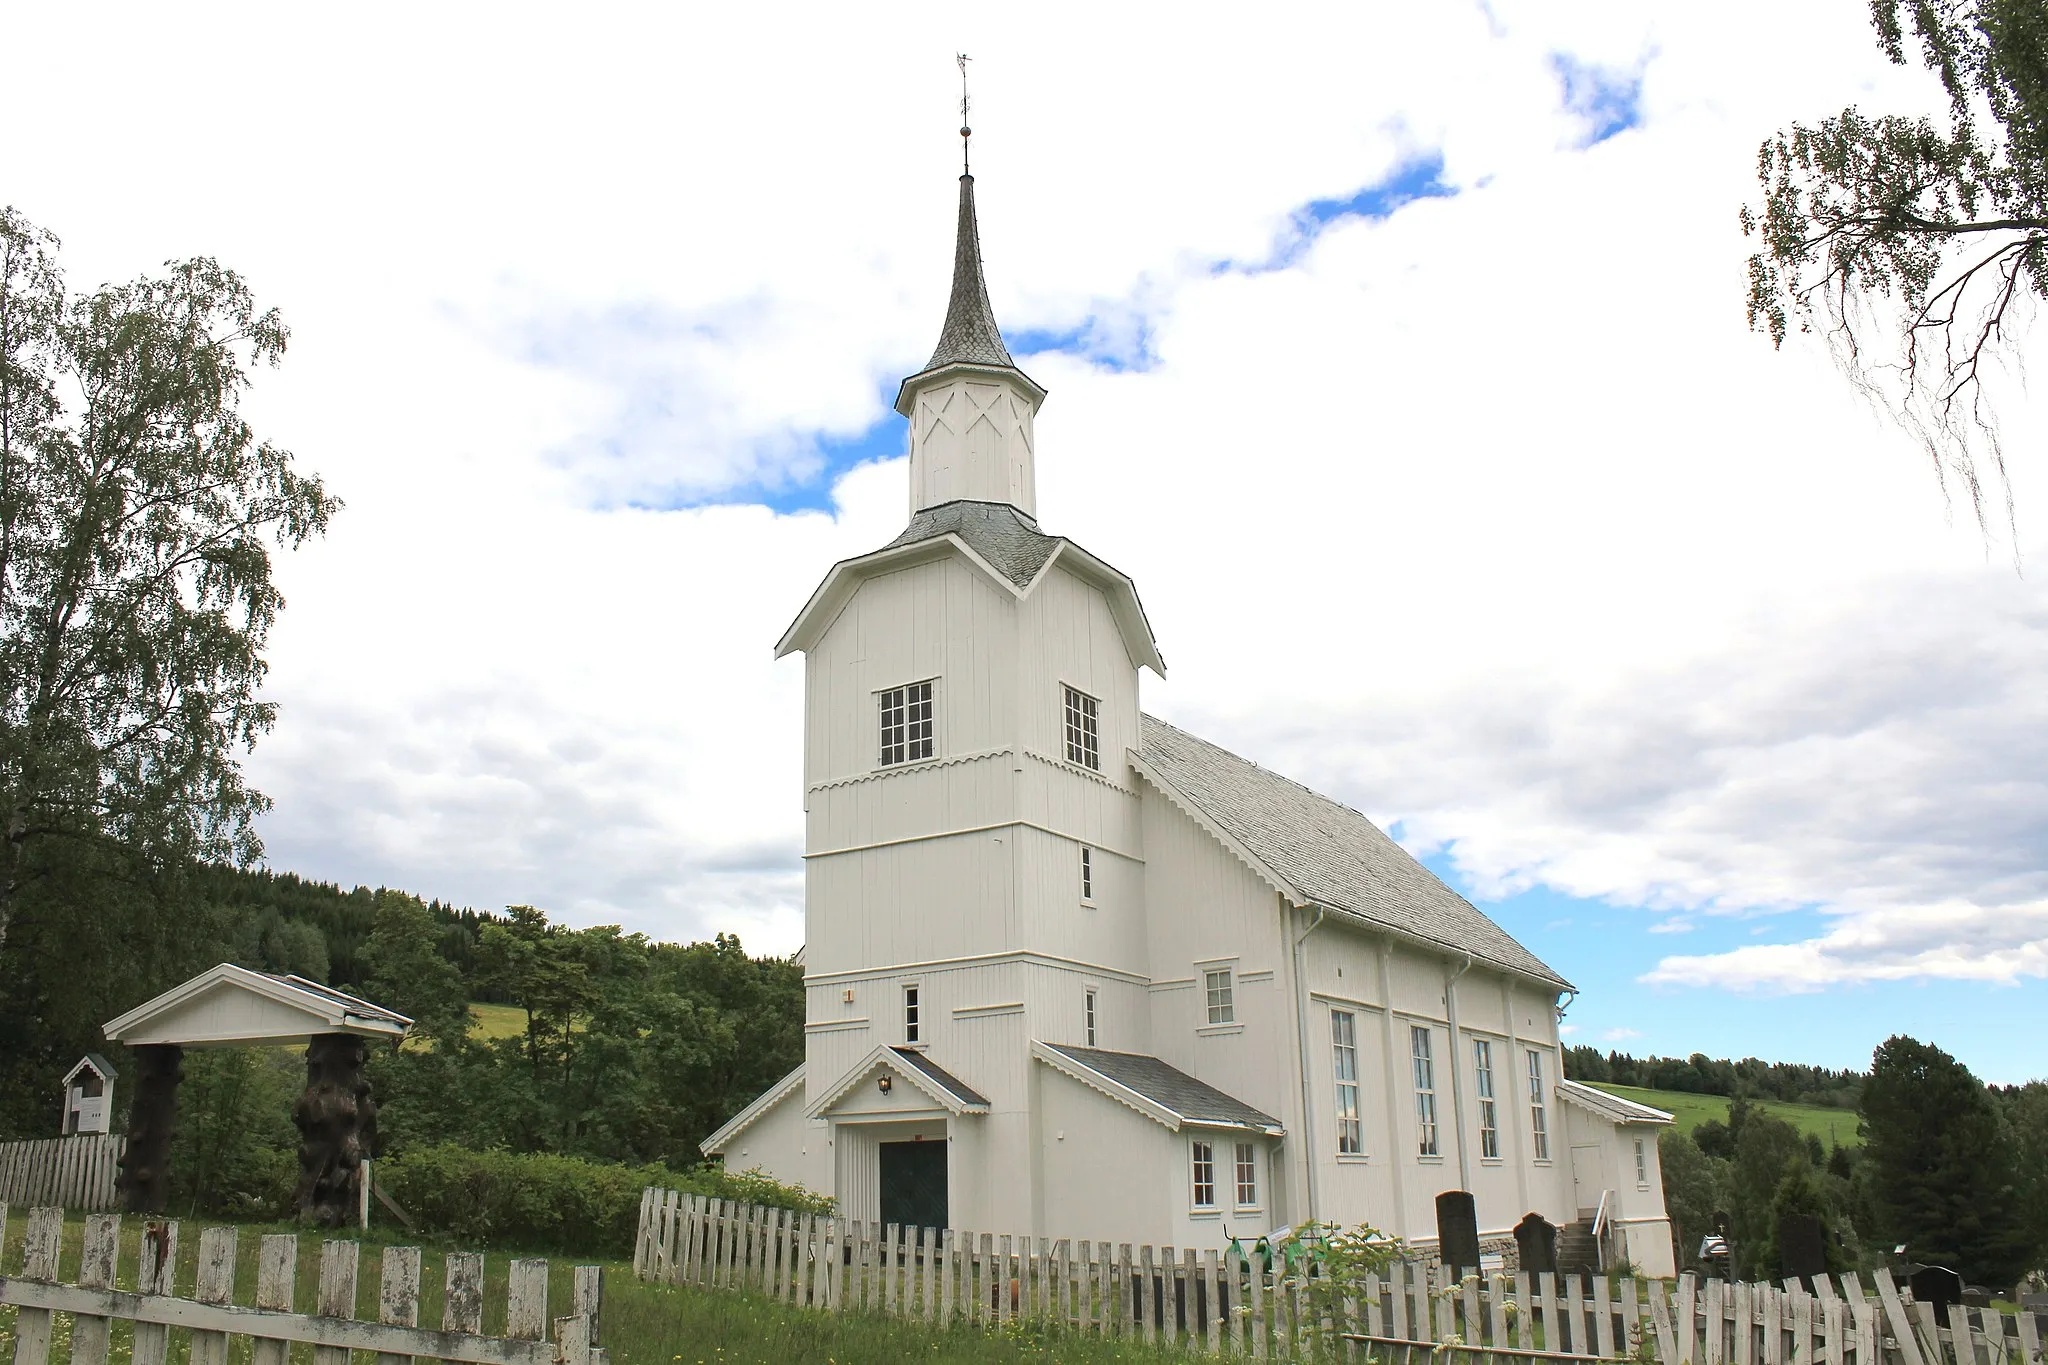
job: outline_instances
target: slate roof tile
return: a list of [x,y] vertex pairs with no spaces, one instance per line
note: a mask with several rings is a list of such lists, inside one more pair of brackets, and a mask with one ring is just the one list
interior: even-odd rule
[[1216,1124],[1263,1129],[1281,1127],[1278,1120],[1153,1056],[1047,1043],[1052,1051],[1119,1084],[1195,1124]]

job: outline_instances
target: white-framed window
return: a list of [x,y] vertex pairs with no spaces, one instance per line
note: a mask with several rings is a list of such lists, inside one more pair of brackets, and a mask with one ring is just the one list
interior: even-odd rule
[[1639,1187],[1648,1188],[1649,1181],[1645,1140],[1637,1137],[1633,1142],[1636,1173],[1636,1180]]
[[934,755],[934,714],[932,681],[924,681],[884,690],[879,693],[880,743],[880,765],[889,766],[931,759]]
[[1549,1160],[1543,1052],[1532,1049],[1527,1052],[1530,1112],[1534,1159]]
[[1235,1144],[1235,1203],[1238,1208],[1254,1208],[1258,1206],[1257,1151],[1255,1143],[1241,1142]]
[[1411,1026],[1411,1048],[1416,1105],[1418,1154],[1431,1157],[1440,1155],[1437,1126],[1431,1030],[1423,1026]]
[[1331,1016],[1331,1028],[1336,1099],[1335,1108],[1338,1154],[1343,1155],[1363,1155],[1362,1124],[1359,1106],[1359,1081],[1355,1013],[1333,1009]]
[[1208,1025],[1230,1024],[1234,1022],[1234,989],[1232,968],[1225,967],[1207,969],[1203,972]]
[[1212,1143],[1206,1141],[1196,1140],[1191,1142],[1193,1206],[1199,1209],[1215,1208],[1216,1203],[1215,1167]]
[[903,987],[903,1026],[904,1040],[908,1045],[921,1042],[921,987],[916,984],[908,984]]
[[1094,770],[1100,770],[1099,731],[1099,704],[1097,699],[1069,686],[1063,686],[1064,706],[1064,748],[1067,761]]
[[1080,850],[1081,898],[1085,902],[1091,902],[1094,898],[1094,886],[1092,848],[1084,845]]
[[1084,990],[1084,1024],[1085,1046],[1092,1047],[1097,1046],[1097,991],[1093,987]]
[[1476,1038],[1473,1044],[1481,1155],[1483,1159],[1498,1159],[1500,1154],[1493,1066],[1490,1041]]

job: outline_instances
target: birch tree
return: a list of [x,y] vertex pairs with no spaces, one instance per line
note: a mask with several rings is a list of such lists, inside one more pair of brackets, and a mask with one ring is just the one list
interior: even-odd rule
[[0,955],[24,894],[68,863],[113,853],[163,866],[185,859],[252,861],[261,850],[252,822],[267,803],[244,779],[240,758],[275,721],[275,705],[261,698],[265,641],[284,601],[272,579],[271,553],[321,533],[340,504],[284,450],[257,437],[238,409],[256,371],[283,356],[288,332],[234,272],[205,257],[168,264],[161,274],[68,296],[53,237],[10,208],[0,210]]

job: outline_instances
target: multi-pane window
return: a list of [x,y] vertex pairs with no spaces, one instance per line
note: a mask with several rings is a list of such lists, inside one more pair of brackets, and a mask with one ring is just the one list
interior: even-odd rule
[[1434,1084],[1431,1029],[1414,1025],[1411,1029],[1411,1047],[1416,1105],[1418,1153],[1423,1156],[1440,1156],[1437,1130],[1436,1099]]
[[1256,1146],[1250,1143],[1236,1143],[1235,1148],[1235,1168],[1236,1206],[1243,1208],[1257,1207],[1258,1202],[1256,1163]]
[[1197,1140],[1191,1143],[1192,1155],[1193,1205],[1197,1208],[1213,1208],[1216,1203],[1215,1168],[1212,1143]]
[[1071,687],[1063,687],[1065,754],[1067,761],[1095,770],[1100,768],[1098,717],[1098,700]]
[[1352,1012],[1332,1010],[1331,1020],[1336,1102],[1337,1150],[1340,1155],[1362,1155],[1362,1124],[1359,1108],[1358,1062],[1356,1040],[1356,1017]]
[[920,1039],[920,987],[916,985],[906,985],[903,989],[904,1013],[904,1038],[906,1043],[919,1043]]
[[1080,850],[1081,896],[1084,901],[1093,900],[1094,892],[1092,857],[1092,848],[1084,846]]
[[1208,1024],[1213,1025],[1234,1023],[1234,1000],[1232,972],[1229,967],[1204,970],[1204,978]]
[[1097,991],[1089,987],[1084,994],[1084,1020],[1085,1046],[1092,1047],[1097,1046]]
[[1549,1160],[1549,1155],[1544,1078],[1543,1053],[1537,1050],[1528,1050],[1527,1055],[1533,1154],[1536,1160]]
[[1634,1153],[1637,1185],[1647,1187],[1649,1182],[1648,1177],[1646,1148],[1644,1140],[1637,1137],[1634,1141]]
[[1474,1039],[1474,1055],[1481,1155],[1483,1159],[1498,1159],[1500,1155],[1496,1105],[1490,1040]]
[[886,690],[880,693],[880,763],[885,766],[930,759],[934,753],[932,682],[926,681]]

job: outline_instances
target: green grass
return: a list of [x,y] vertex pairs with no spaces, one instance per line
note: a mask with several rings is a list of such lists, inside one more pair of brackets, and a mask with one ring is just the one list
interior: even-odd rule
[[[614,1365],[881,1365],[885,1362],[917,1361],[940,1365],[1104,1365],[1108,1362],[1187,1362],[1197,1356],[1132,1342],[1064,1334],[1040,1327],[1000,1330],[962,1324],[944,1330],[856,1311],[834,1314],[780,1304],[758,1295],[639,1283],[632,1276],[630,1262],[601,1261],[607,1270],[599,1333]],[[380,1250],[390,1245],[422,1245],[420,1324],[439,1326],[447,1249],[394,1229],[374,1227],[356,1238],[363,1243],[358,1275],[357,1317],[373,1320],[377,1316]],[[234,1302],[252,1304],[260,1239],[267,1232],[301,1232],[294,1309],[313,1311],[323,1234],[286,1225],[238,1225]],[[492,1249],[485,1255],[485,1332],[503,1332],[509,1262],[515,1255],[548,1253]],[[193,1294],[200,1231],[222,1220],[183,1220],[174,1285],[180,1297]],[[0,1230],[0,1276],[20,1273],[26,1213],[12,1210]],[[574,1265],[590,1258],[549,1257],[549,1314],[568,1313]],[[132,1290],[138,1266],[141,1219],[124,1218],[118,1287]],[[81,1250],[84,1217],[75,1214],[67,1223],[58,1278],[75,1283]],[[70,1365],[70,1315],[58,1314],[54,1326],[50,1365]],[[132,1328],[116,1322],[109,1365],[125,1365],[132,1357]],[[0,1307],[0,1362],[13,1359],[15,1309]],[[190,1365],[189,1339],[183,1329],[173,1329],[168,1365]],[[231,1338],[228,1365],[251,1365],[249,1339]],[[291,1365],[311,1365],[311,1346],[294,1344]]]
[[[1709,1119],[1726,1122],[1730,1101],[1725,1097],[1636,1087],[1595,1082],[1598,1089],[1672,1113],[1677,1127],[1687,1133]],[[1768,1115],[1792,1124],[1802,1133],[1817,1136],[1824,1145],[1858,1146],[1863,1142],[1857,1131],[1858,1117],[1855,1111],[1787,1103],[1774,1100],[1762,1100],[1757,1103]]]
[[475,1002],[471,1002],[470,1008],[474,1022],[471,1029],[471,1037],[490,1039],[522,1036],[527,1026],[526,1011],[518,1006]]

